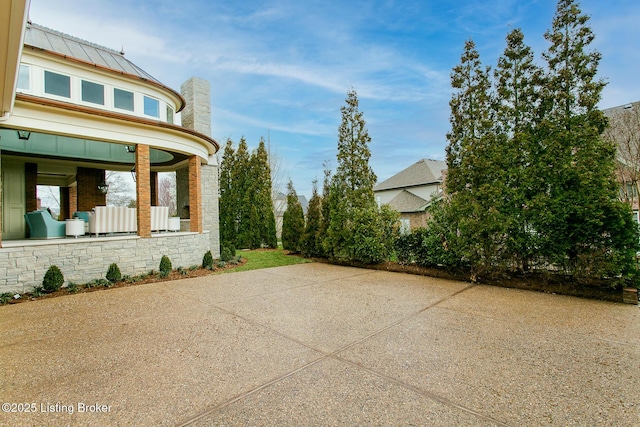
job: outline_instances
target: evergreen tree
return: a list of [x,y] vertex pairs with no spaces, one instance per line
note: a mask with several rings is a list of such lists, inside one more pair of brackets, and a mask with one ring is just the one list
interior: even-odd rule
[[617,200],[617,186],[614,179],[615,159],[615,146],[601,136],[607,123],[603,113],[597,109],[605,83],[595,77],[601,54],[588,48],[595,37],[587,24],[589,17],[583,14],[575,0],[559,0],[550,30],[544,34],[551,45],[543,55],[549,69],[544,84],[542,103],[542,120],[537,130],[540,144],[534,165],[539,179],[540,190],[532,205],[535,231],[540,234],[540,250],[551,262],[561,266],[570,274],[616,275],[631,268],[632,258],[638,243],[636,230],[630,226],[630,209]]
[[534,183],[536,178],[531,174],[530,162],[536,146],[532,131],[538,120],[537,114],[539,105],[539,87],[542,71],[534,62],[532,49],[524,44],[524,35],[520,29],[513,29],[506,38],[507,45],[494,73],[496,90],[497,138],[497,151],[500,155],[495,158],[494,170],[501,172],[501,176],[496,184],[501,186],[502,197],[495,200],[496,206],[504,218],[505,232],[509,237],[505,243],[503,256],[507,264],[516,265],[524,271],[528,270],[535,251],[535,235],[530,232],[531,212],[527,207],[527,202],[535,194]]
[[283,215],[282,238],[283,249],[287,250],[294,253],[300,252],[301,248],[301,243],[305,228],[304,214],[303,209],[291,180],[288,182],[287,207]]
[[451,77],[452,87],[457,90],[450,101],[452,130],[448,134],[447,160],[448,168],[446,187],[450,198],[446,204],[458,226],[457,235],[450,235],[447,244],[474,268],[473,274],[483,274],[491,270],[491,265],[501,258],[501,252],[507,239],[505,219],[495,201],[502,200],[502,163],[506,163],[501,150],[505,143],[497,131],[493,97],[491,92],[490,67],[483,67],[473,40],[468,40],[465,45],[460,64],[454,68]]
[[237,225],[236,220],[236,214],[238,211],[238,200],[237,195],[234,191],[233,180],[233,175],[235,159],[235,151],[233,147],[233,141],[229,138],[226,143],[220,167],[219,186],[220,190],[219,209],[219,217],[221,246],[235,245]]
[[253,198],[248,194],[253,185],[250,173],[250,157],[246,140],[242,137],[235,155],[235,159],[232,174],[232,187],[237,201],[236,210],[236,237],[235,248],[251,248],[253,245],[252,230],[251,205]]
[[252,248],[267,247],[273,248],[277,247],[275,216],[273,212],[273,202],[271,192],[272,185],[270,168],[268,154],[265,145],[265,140],[261,138],[257,149],[252,153],[251,160],[251,173],[252,185],[249,190],[253,198],[252,204],[256,211],[256,220]]
[[369,207],[375,205],[375,200],[373,190],[377,177],[369,165],[369,161],[371,154],[369,147],[371,141],[362,112],[359,111],[359,103],[356,91],[352,89],[347,93],[346,106],[341,107],[342,120],[339,128],[338,149],[337,158],[338,164],[333,182],[350,207]]
[[319,257],[323,255],[323,252],[321,247],[322,243],[321,229],[322,223],[322,198],[318,193],[317,184],[317,180],[313,181],[312,195],[308,206],[306,222],[301,244],[301,251],[304,256],[309,257]]
[[330,201],[331,179],[331,170],[329,167],[329,161],[324,161],[323,166],[324,179],[323,182],[323,191],[321,201],[321,220],[318,240],[320,245],[318,248],[319,252],[319,256],[326,257],[328,254],[325,248],[329,225],[330,223],[330,215],[331,207],[329,201]]
[[370,151],[368,145],[371,141],[362,112],[359,111],[359,103],[355,89],[347,92],[346,105],[341,108],[342,121],[339,127],[338,150],[337,158],[338,166],[330,184],[328,200],[328,227],[323,247],[328,256],[345,260],[368,263],[378,262],[388,257],[393,248],[388,245],[386,223],[382,218],[374,198],[373,188],[377,177],[369,165]]

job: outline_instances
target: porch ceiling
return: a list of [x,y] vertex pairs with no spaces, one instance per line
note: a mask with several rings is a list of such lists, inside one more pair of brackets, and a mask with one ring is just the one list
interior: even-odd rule
[[[26,155],[34,157],[40,157],[68,159],[76,159],[92,163],[120,165],[132,165],[135,160],[135,154],[126,151],[126,145],[76,138],[65,136],[31,132],[28,140],[19,139],[17,131],[10,129],[0,129],[0,148],[4,154],[10,154]],[[161,164],[165,165],[172,164],[177,157],[168,152],[151,148],[150,159],[152,165]],[[181,156],[177,156],[180,161],[185,160]]]
[[[81,139],[64,136],[31,132],[28,140],[18,140],[16,130],[0,128],[0,152],[4,161],[11,160],[38,164],[38,185],[49,185],[65,187],[74,184],[77,167],[84,167],[124,172],[130,171],[135,163],[135,153],[128,153],[125,145],[106,142]],[[182,153],[173,153],[156,149],[150,149],[152,170],[159,171],[169,171],[174,170],[188,158]]]

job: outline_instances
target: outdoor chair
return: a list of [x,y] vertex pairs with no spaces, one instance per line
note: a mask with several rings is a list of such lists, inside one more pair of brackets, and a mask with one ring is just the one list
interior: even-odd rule
[[66,229],[64,221],[58,221],[53,218],[48,210],[37,210],[25,214],[24,216],[30,231],[30,238],[35,239],[41,239],[64,238]]

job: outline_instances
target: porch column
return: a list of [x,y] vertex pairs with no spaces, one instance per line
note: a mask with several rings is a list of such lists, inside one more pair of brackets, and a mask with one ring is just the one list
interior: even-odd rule
[[30,212],[38,209],[37,196],[37,181],[38,165],[34,163],[25,163],[25,176],[26,206],[26,212]]
[[68,187],[69,193],[69,212],[73,213],[77,211],[78,211],[77,187],[77,182],[74,183]]
[[70,191],[69,187],[59,187],[60,197],[60,211],[59,220],[64,220],[70,218],[72,214],[69,203],[70,197]]
[[151,202],[152,207],[153,206],[158,206],[158,184],[159,186],[158,177],[158,172],[151,172],[150,177]]
[[150,183],[151,179],[150,172],[150,150],[148,145],[137,144],[135,154],[136,180],[137,212],[137,222],[138,236],[145,238],[151,237],[151,229],[150,212],[151,198]]
[[189,168],[189,195],[190,217],[190,231],[195,232],[202,233],[202,201],[201,178],[201,165],[198,156],[191,156],[189,159],[188,170]]

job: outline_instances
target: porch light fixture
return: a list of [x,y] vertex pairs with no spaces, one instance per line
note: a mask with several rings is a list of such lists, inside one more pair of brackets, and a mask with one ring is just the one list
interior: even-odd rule
[[125,148],[126,152],[129,153],[135,153],[136,149],[136,146],[134,145],[126,145]]
[[131,170],[132,177],[134,182],[136,182],[136,172],[135,165],[134,165]]
[[109,185],[104,181],[102,181],[97,187],[101,194],[106,194],[108,193]]
[[29,140],[31,133],[30,131],[22,130],[18,130],[16,131],[17,133],[18,139],[23,140]]

